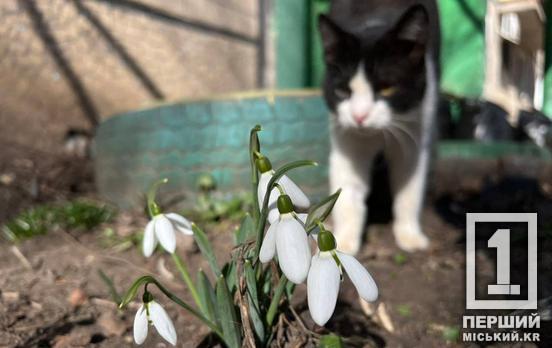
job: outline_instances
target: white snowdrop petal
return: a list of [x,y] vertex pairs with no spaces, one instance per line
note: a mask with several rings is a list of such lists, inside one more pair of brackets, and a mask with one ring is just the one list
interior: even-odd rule
[[[267,219],[270,224],[273,224],[278,221],[280,215],[277,206],[277,200],[279,196],[279,192],[277,188],[273,188],[270,195],[268,203],[268,219]],[[258,193],[259,207],[262,208],[263,201],[265,197],[267,186],[269,181],[273,176],[271,172],[261,174],[260,180],[259,178]]]
[[157,242],[154,231],[154,224],[155,224],[154,220],[150,220],[146,226],[143,239],[143,253],[145,257],[150,257],[155,249]]
[[147,313],[143,304],[142,304],[136,313],[133,326],[133,334],[135,343],[139,345],[143,343],[147,337],[148,329],[148,322]]
[[309,311],[315,323],[321,326],[325,325],[331,317],[335,309],[340,285],[340,273],[335,261],[331,256],[327,257],[322,257],[316,255],[312,257],[311,266],[308,274],[307,283],[307,290]]
[[270,224],[274,223],[279,220],[280,215],[279,211],[277,207],[277,201],[280,194],[279,190],[276,188],[274,188],[271,193],[270,198],[269,196],[268,207],[269,211],[268,220]]
[[164,215],[172,222],[174,227],[180,232],[186,235],[193,235],[192,227],[190,221],[178,214],[174,213],[169,213]]
[[271,204],[273,205],[269,205],[269,210],[268,217],[267,219],[270,224],[274,224],[279,220],[280,214],[277,208],[276,203]]
[[283,187],[285,191],[290,197],[294,205],[301,208],[308,208],[310,205],[310,200],[300,188],[290,179],[284,174],[277,182]]
[[262,173],[259,178],[259,180],[257,190],[259,208],[262,209],[262,205],[266,194],[268,183],[272,177],[272,173],[270,171],[268,172]]
[[303,226],[289,214],[285,214],[278,223],[276,229],[276,248],[280,267],[288,279],[294,283],[299,284],[306,279],[310,265],[311,257],[311,251],[308,242],[308,238]]
[[269,262],[275,256],[276,250],[276,228],[279,223],[277,223],[270,225],[264,237],[259,254],[259,260],[263,263]]
[[172,321],[166,312],[163,307],[154,301],[149,302],[149,311],[151,320],[153,324],[160,336],[173,345],[176,345],[177,337],[175,329]]
[[155,234],[160,243],[166,251],[170,253],[174,253],[176,246],[176,241],[174,229],[172,224],[168,218],[163,215],[158,215],[160,216],[155,217]]
[[375,301],[378,296],[378,288],[373,278],[366,269],[355,257],[338,251],[337,254],[340,261],[343,267],[359,294],[361,298],[367,301]]

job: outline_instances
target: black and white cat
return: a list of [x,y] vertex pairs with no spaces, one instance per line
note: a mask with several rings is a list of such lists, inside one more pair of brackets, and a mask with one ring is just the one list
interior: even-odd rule
[[361,244],[367,210],[365,202],[370,192],[370,176],[375,157],[382,153],[388,162],[393,200],[393,230],[398,246],[407,251],[411,251],[428,248],[429,241],[422,231],[420,220],[438,102],[439,78],[439,28],[437,8],[434,1],[398,0],[333,0],[328,16],[320,15],[319,24],[324,50],[326,73],[323,89],[325,99],[332,112],[331,126],[330,181],[332,192],[341,187],[342,192],[332,214],[334,230],[340,250],[356,254]]

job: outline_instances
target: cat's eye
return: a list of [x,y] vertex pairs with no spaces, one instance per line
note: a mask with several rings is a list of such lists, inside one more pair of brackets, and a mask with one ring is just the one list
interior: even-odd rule
[[334,90],[336,96],[341,99],[345,99],[349,97],[350,95],[350,91],[344,88],[336,88],[335,91]]
[[390,86],[391,87],[382,88],[384,89],[380,90],[379,94],[384,97],[389,97],[396,93],[397,89],[396,87]]

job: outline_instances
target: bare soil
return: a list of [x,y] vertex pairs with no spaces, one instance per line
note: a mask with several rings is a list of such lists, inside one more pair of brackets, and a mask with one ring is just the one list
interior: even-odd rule
[[[549,175],[512,179],[510,170],[498,175],[469,175],[452,185],[445,184],[455,176],[438,169],[436,176],[439,185],[434,185],[423,213],[423,225],[432,242],[429,250],[407,255],[396,248],[388,223],[369,224],[367,241],[358,257],[368,268],[378,283],[381,295],[378,302],[363,310],[353,287],[347,279],[342,286],[338,309],[326,329],[314,326],[306,310],[305,285],[298,286],[293,304],[306,326],[315,332],[324,333],[330,330],[347,337],[357,336],[370,339],[370,346],[385,347],[463,347],[464,343],[447,341],[444,336],[462,326],[462,316],[465,312],[465,251],[463,217],[466,211],[489,211],[489,201],[502,211],[520,209],[539,212],[541,219],[539,238],[541,255],[539,259],[539,298],[549,297],[552,292],[551,281],[550,226],[545,224],[551,203]],[[147,221],[138,214],[123,213],[112,223],[90,232],[53,231],[46,235],[16,245],[0,240],[0,347],[132,347],[132,324],[138,301],[121,312],[113,302],[107,287],[98,274],[99,269],[112,278],[119,292],[124,292],[136,277],[149,273],[156,274],[166,285],[184,299],[191,301],[168,255],[160,252],[146,260],[137,247],[123,249],[105,244],[105,228],[112,228],[120,236],[139,233]],[[159,296],[177,326],[180,347],[209,346],[208,330],[199,322]],[[205,228],[221,260],[229,257],[232,231],[235,223],[224,221],[216,225],[210,223]],[[182,237],[178,248],[192,270],[208,268],[190,242]],[[482,270],[482,277],[494,277],[494,266],[491,255],[477,254],[477,260]],[[166,343],[153,331],[145,342],[144,347],[164,347]],[[549,325],[544,321],[541,327],[541,347],[551,346]],[[531,347],[536,345],[505,344],[512,347]],[[288,346],[301,346],[299,337]],[[366,314],[366,309],[376,311],[372,316]],[[288,320],[296,320],[289,313]]]

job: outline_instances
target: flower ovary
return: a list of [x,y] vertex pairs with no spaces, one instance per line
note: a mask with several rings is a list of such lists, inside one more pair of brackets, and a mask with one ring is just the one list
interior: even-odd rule
[[272,170],[272,165],[270,161],[267,157],[261,156],[263,157],[260,157],[255,161],[257,169],[261,172],[259,173],[264,173],[269,171]]
[[294,211],[294,207],[290,197],[287,195],[281,195],[278,197],[277,204],[278,210],[280,214],[284,214],[293,212]]
[[318,237],[318,244],[320,251],[331,251],[335,249],[336,247],[336,243],[335,239],[333,235],[330,231],[324,230],[323,230],[319,232]]

